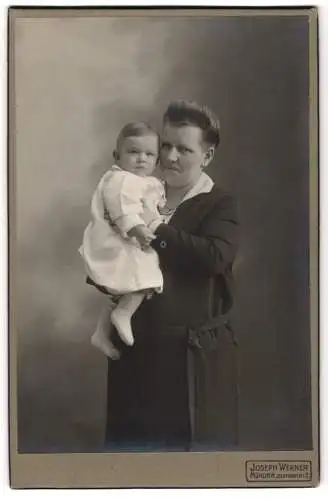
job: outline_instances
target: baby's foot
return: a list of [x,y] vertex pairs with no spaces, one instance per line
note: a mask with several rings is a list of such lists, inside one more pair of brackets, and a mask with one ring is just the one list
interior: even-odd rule
[[120,359],[120,353],[119,351],[113,344],[109,339],[96,332],[91,338],[91,344],[95,347],[99,349],[108,357],[113,360],[117,360]]
[[111,315],[111,321],[117,331],[119,335],[122,340],[126,345],[131,346],[134,344],[134,340],[132,331],[131,326],[131,319],[127,313],[124,309],[115,308]]

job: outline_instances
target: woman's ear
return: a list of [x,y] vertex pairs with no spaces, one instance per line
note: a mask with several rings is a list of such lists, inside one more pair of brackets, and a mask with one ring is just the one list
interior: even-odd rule
[[114,150],[113,153],[113,157],[115,161],[115,162],[119,160],[119,156],[116,150]]
[[206,152],[204,156],[203,166],[204,168],[207,167],[212,160],[214,156],[215,150],[214,146],[211,146]]

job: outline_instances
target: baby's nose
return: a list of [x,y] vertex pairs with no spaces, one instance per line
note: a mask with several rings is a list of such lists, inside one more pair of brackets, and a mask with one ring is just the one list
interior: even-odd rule
[[139,155],[139,161],[146,161],[147,157],[146,153],[144,152],[140,152]]

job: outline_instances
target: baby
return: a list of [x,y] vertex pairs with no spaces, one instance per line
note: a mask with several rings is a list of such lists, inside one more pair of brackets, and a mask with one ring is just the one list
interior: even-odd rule
[[145,297],[155,291],[159,293],[163,290],[163,278],[159,265],[158,255],[150,246],[151,241],[156,237],[151,229],[153,223],[157,226],[160,219],[158,208],[165,203],[164,187],[160,181],[152,175],[157,165],[159,150],[159,135],[146,123],[132,123],[125,126],[119,134],[114,154],[115,164],[104,175],[100,181],[93,196],[91,207],[91,220],[84,233],[83,243],[79,250],[84,261],[88,280],[118,299],[114,307],[112,302],[103,310],[91,340],[92,344],[101,349],[109,358],[118,359],[120,354],[111,341],[111,324],[115,327],[118,334],[125,344],[132,346],[134,341],[131,325],[131,319]]

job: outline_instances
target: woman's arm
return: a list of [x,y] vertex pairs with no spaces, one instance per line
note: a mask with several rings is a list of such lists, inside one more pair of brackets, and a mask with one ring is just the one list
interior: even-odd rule
[[157,237],[152,243],[153,248],[158,252],[160,258],[167,266],[190,271],[205,273],[209,275],[213,275],[222,273],[228,265],[232,263],[236,253],[238,241],[239,226],[235,199],[231,195],[226,195],[221,197],[211,210],[206,214],[200,228],[200,235],[190,234],[171,225],[160,224],[155,231]]

